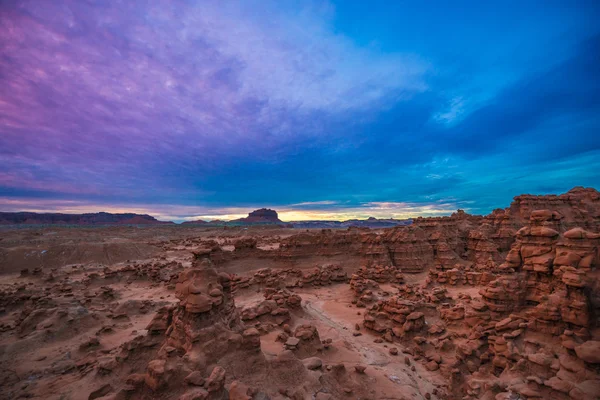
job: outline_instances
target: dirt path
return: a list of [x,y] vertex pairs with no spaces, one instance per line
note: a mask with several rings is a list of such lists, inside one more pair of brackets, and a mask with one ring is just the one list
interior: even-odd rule
[[[332,338],[334,346],[338,351],[323,354],[324,361],[332,363],[361,364],[370,366],[366,371],[375,378],[382,393],[397,393],[397,397],[388,397],[392,399],[424,399],[425,393],[432,393],[435,383],[443,383],[441,377],[431,373],[426,370],[409,356],[412,365],[417,369],[413,372],[404,362],[405,355],[400,344],[374,343],[375,336],[361,327],[360,336],[354,336],[356,322],[361,325],[364,309],[359,309],[352,306],[350,291],[346,285],[337,285],[326,289],[299,291],[303,301],[303,307],[306,314],[306,319],[317,326],[322,339]],[[394,356],[389,354],[389,347],[397,347],[400,351],[400,355]],[[432,400],[437,397],[432,395]]]
[[[307,300],[304,305],[305,310],[310,315],[318,319],[324,324],[330,327],[330,330],[335,330],[350,346],[358,354],[363,355],[364,363],[369,365],[384,366],[388,365],[390,361],[383,351],[374,347],[369,347],[373,339],[369,336],[353,336],[354,330],[342,325],[342,321],[338,322],[322,311],[322,302],[314,302]],[[326,330],[324,333],[328,333]]]

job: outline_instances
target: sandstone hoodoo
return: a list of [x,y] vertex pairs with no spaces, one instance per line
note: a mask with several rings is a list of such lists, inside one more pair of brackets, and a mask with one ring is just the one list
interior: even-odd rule
[[[260,226],[230,229],[217,226],[157,227],[142,229],[132,226],[81,230],[61,227],[7,229],[0,242],[3,269],[0,290],[0,378],[3,388],[0,399],[24,398],[153,399],[439,399],[527,399],[590,400],[600,397],[600,194],[593,189],[576,188],[559,196],[517,196],[509,208],[495,210],[487,216],[472,216],[460,210],[447,217],[416,218],[411,225],[380,229],[330,229],[298,231],[265,222],[279,220],[272,210],[259,210],[248,216]],[[116,236],[131,250],[125,259],[117,257]],[[106,250],[101,260],[90,259],[94,245]],[[143,243],[153,250],[143,253]]]

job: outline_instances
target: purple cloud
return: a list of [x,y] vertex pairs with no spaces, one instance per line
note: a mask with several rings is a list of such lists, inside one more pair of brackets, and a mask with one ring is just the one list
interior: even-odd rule
[[[598,7],[567,7],[551,3],[541,13],[536,5],[492,7],[483,3],[464,9],[442,4],[433,7],[397,2],[374,4],[312,0],[306,2],[266,1],[233,3],[218,1],[7,0],[0,3],[0,208],[26,207],[30,209],[91,208],[152,210],[179,218],[194,215],[221,215],[218,208],[243,209],[253,206],[273,206],[279,209],[320,211],[346,210],[346,215],[361,215],[362,211],[387,212],[385,208],[370,209],[369,204],[412,204],[419,213],[439,199],[452,198],[455,206],[475,197],[484,198],[472,209],[483,212],[508,203],[510,196],[524,191],[567,190],[572,186],[598,184],[596,163],[582,162],[582,168],[571,168],[560,159],[586,160],[599,149],[598,124],[597,56],[600,40],[597,24]],[[535,15],[509,29],[516,17]]]
[[[0,59],[0,130],[0,160],[3,166],[0,185],[62,192],[116,190],[142,191],[159,183],[161,187],[190,174],[209,174],[232,159],[245,156],[249,147],[264,157],[278,158],[289,143],[326,134],[320,121],[343,113],[371,108],[390,96],[407,96],[427,89],[423,78],[427,65],[412,56],[379,53],[355,45],[347,38],[334,33],[327,18],[329,10],[307,7],[298,17],[277,7],[277,2],[260,2],[260,14],[250,7],[236,7],[218,2],[152,2],[15,1],[3,4],[0,10],[0,44],[3,55]],[[183,171],[175,177],[160,174],[167,163]],[[154,178],[145,178],[143,173],[154,173]]]

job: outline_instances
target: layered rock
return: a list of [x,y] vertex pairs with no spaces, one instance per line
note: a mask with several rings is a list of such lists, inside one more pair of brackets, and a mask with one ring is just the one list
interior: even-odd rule
[[[567,326],[588,327],[596,322],[592,320],[592,301],[597,308],[595,296],[590,297],[591,289],[597,284],[592,271],[598,266],[598,249],[600,242],[600,235],[588,232],[580,228],[573,228],[561,235],[557,229],[561,229],[563,217],[555,211],[547,210],[530,211],[530,224],[517,232],[517,239],[501,268],[508,273],[481,291],[482,296],[487,305],[495,311],[508,311],[517,310],[527,306],[538,306],[531,312],[539,317],[535,320],[541,329],[555,334]],[[507,303],[501,310],[497,307],[499,301]]]
[[579,327],[588,328],[599,325],[600,311],[600,305],[598,288],[600,283],[597,269],[600,264],[600,234],[587,232],[579,228],[574,228],[564,233],[562,239],[556,244],[556,252],[553,264],[553,275],[565,286],[559,286],[560,291],[565,294],[561,301],[560,310],[562,320],[570,327]]
[[425,270],[434,264],[434,253],[432,245],[429,243],[427,233],[422,229],[417,226],[408,226],[410,227],[395,228],[386,232],[385,234],[381,235],[381,243],[384,244],[387,250],[391,264],[406,273],[417,273]]
[[566,193],[559,195],[545,195],[539,196],[526,194],[515,197],[509,209],[511,214],[515,219],[524,224],[529,220],[532,212],[536,210],[551,210],[558,213],[567,228],[579,227],[597,232],[600,231],[600,193],[596,190],[592,188],[575,187]]
[[296,268],[290,268],[278,269],[264,268],[257,271],[251,276],[242,276],[236,275],[232,276],[232,284],[234,291],[238,289],[245,289],[254,286],[263,286],[269,288],[289,288],[309,286],[315,287],[328,285],[345,282],[348,280],[347,274],[341,266],[337,264],[328,264],[317,266],[308,270],[303,270]]
[[359,254],[362,246],[362,234],[355,231],[334,231],[330,229],[323,229],[320,233],[316,234],[312,233],[301,233],[282,239],[280,246],[280,257],[287,259],[292,259],[302,257],[307,255],[328,257],[352,254]]
[[[516,232],[529,223],[530,217],[539,218],[543,226],[561,233],[576,226],[596,233],[600,225],[600,194],[594,189],[575,188],[565,194],[540,196],[523,195],[516,197],[510,207],[496,210],[484,217],[470,215],[461,210],[447,217],[415,218],[411,226],[400,226],[386,230],[382,233],[365,230],[340,230],[324,229],[318,232],[303,232],[282,238],[276,250],[266,251],[257,247],[255,243],[235,243],[233,252],[219,252],[211,249],[211,257],[216,264],[243,257],[272,258],[282,261],[292,261],[313,257],[335,258],[350,257],[354,265],[371,264],[389,265],[401,269],[405,273],[418,273],[435,268],[440,272],[456,269],[463,275],[457,282],[468,284],[485,284],[490,278],[480,279],[477,273],[496,273],[515,241]],[[544,220],[548,212],[552,214],[551,221]],[[513,251],[511,257],[516,257]]]
[[[479,292],[481,300],[459,292],[459,296],[446,296],[442,289],[435,288],[435,295],[422,287],[407,285],[399,287],[398,295],[378,301],[364,316],[364,326],[380,334],[388,341],[400,341],[407,347],[405,351],[422,361],[426,369],[440,372],[450,380],[456,398],[485,398],[508,399],[515,395],[525,398],[594,399],[600,395],[600,386],[597,330],[599,326],[600,282],[599,263],[600,235],[590,228],[597,223],[598,198],[596,190],[576,189],[560,196],[518,196],[510,209],[498,210],[474,224],[475,219],[453,217],[417,220],[418,229],[429,230],[427,240],[433,249],[433,268],[429,267],[427,284],[483,286]],[[440,320],[424,328],[417,322],[415,331],[404,328],[409,316],[427,312],[423,305],[434,305]],[[363,288],[365,281],[353,277],[354,287]],[[545,208],[536,210],[531,204],[543,204]]]
[[[591,399],[598,395],[600,386],[595,366],[600,361],[591,355],[597,348],[597,342],[590,340],[592,329],[598,326],[598,298],[596,294],[600,277],[597,272],[600,235],[578,228],[569,228],[581,213],[566,212],[564,208],[565,198],[579,202],[581,192],[575,190],[575,194],[554,198],[522,197],[516,200],[522,213],[528,215],[529,223],[517,232],[516,240],[501,267],[503,274],[480,291],[484,303],[492,312],[492,318],[497,319],[510,312],[518,312],[496,323],[493,330],[486,335],[493,367],[506,371],[516,369],[530,372],[534,377],[511,383],[507,388],[524,396],[545,398],[551,396],[558,398]],[[530,210],[529,205],[541,203],[561,209]],[[547,343],[531,339],[528,332],[546,335]],[[552,347],[558,337],[561,346]],[[589,195],[589,191],[583,191],[585,195]],[[484,394],[476,391],[477,396]],[[588,225],[594,223],[588,219]]]
[[488,236],[498,247],[498,252],[503,253],[509,250],[511,245],[514,241],[515,234],[520,227],[522,227],[522,223],[513,217],[509,209],[495,209],[492,213],[484,217],[483,223],[491,227],[491,228],[488,232]]

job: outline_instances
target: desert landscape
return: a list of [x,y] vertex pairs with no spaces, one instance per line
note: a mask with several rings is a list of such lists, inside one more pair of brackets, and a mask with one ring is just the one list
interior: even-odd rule
[[448,217],[415,218],[410,225],[389,228],[297,229],[272,225],[248,226],[142,225],[84,227],[58,226],[37,227],[8,225],[0,230],[0,396],[4,399],[319,399],[552,399],[593,400],[600,396],[600,192],[596,189],[578,187],[559,195],[520,195],[507,207],[479,217],[460,210]]
[[600,400],[600,0],[505,1],[313,0],[0,0],[0,400]]

